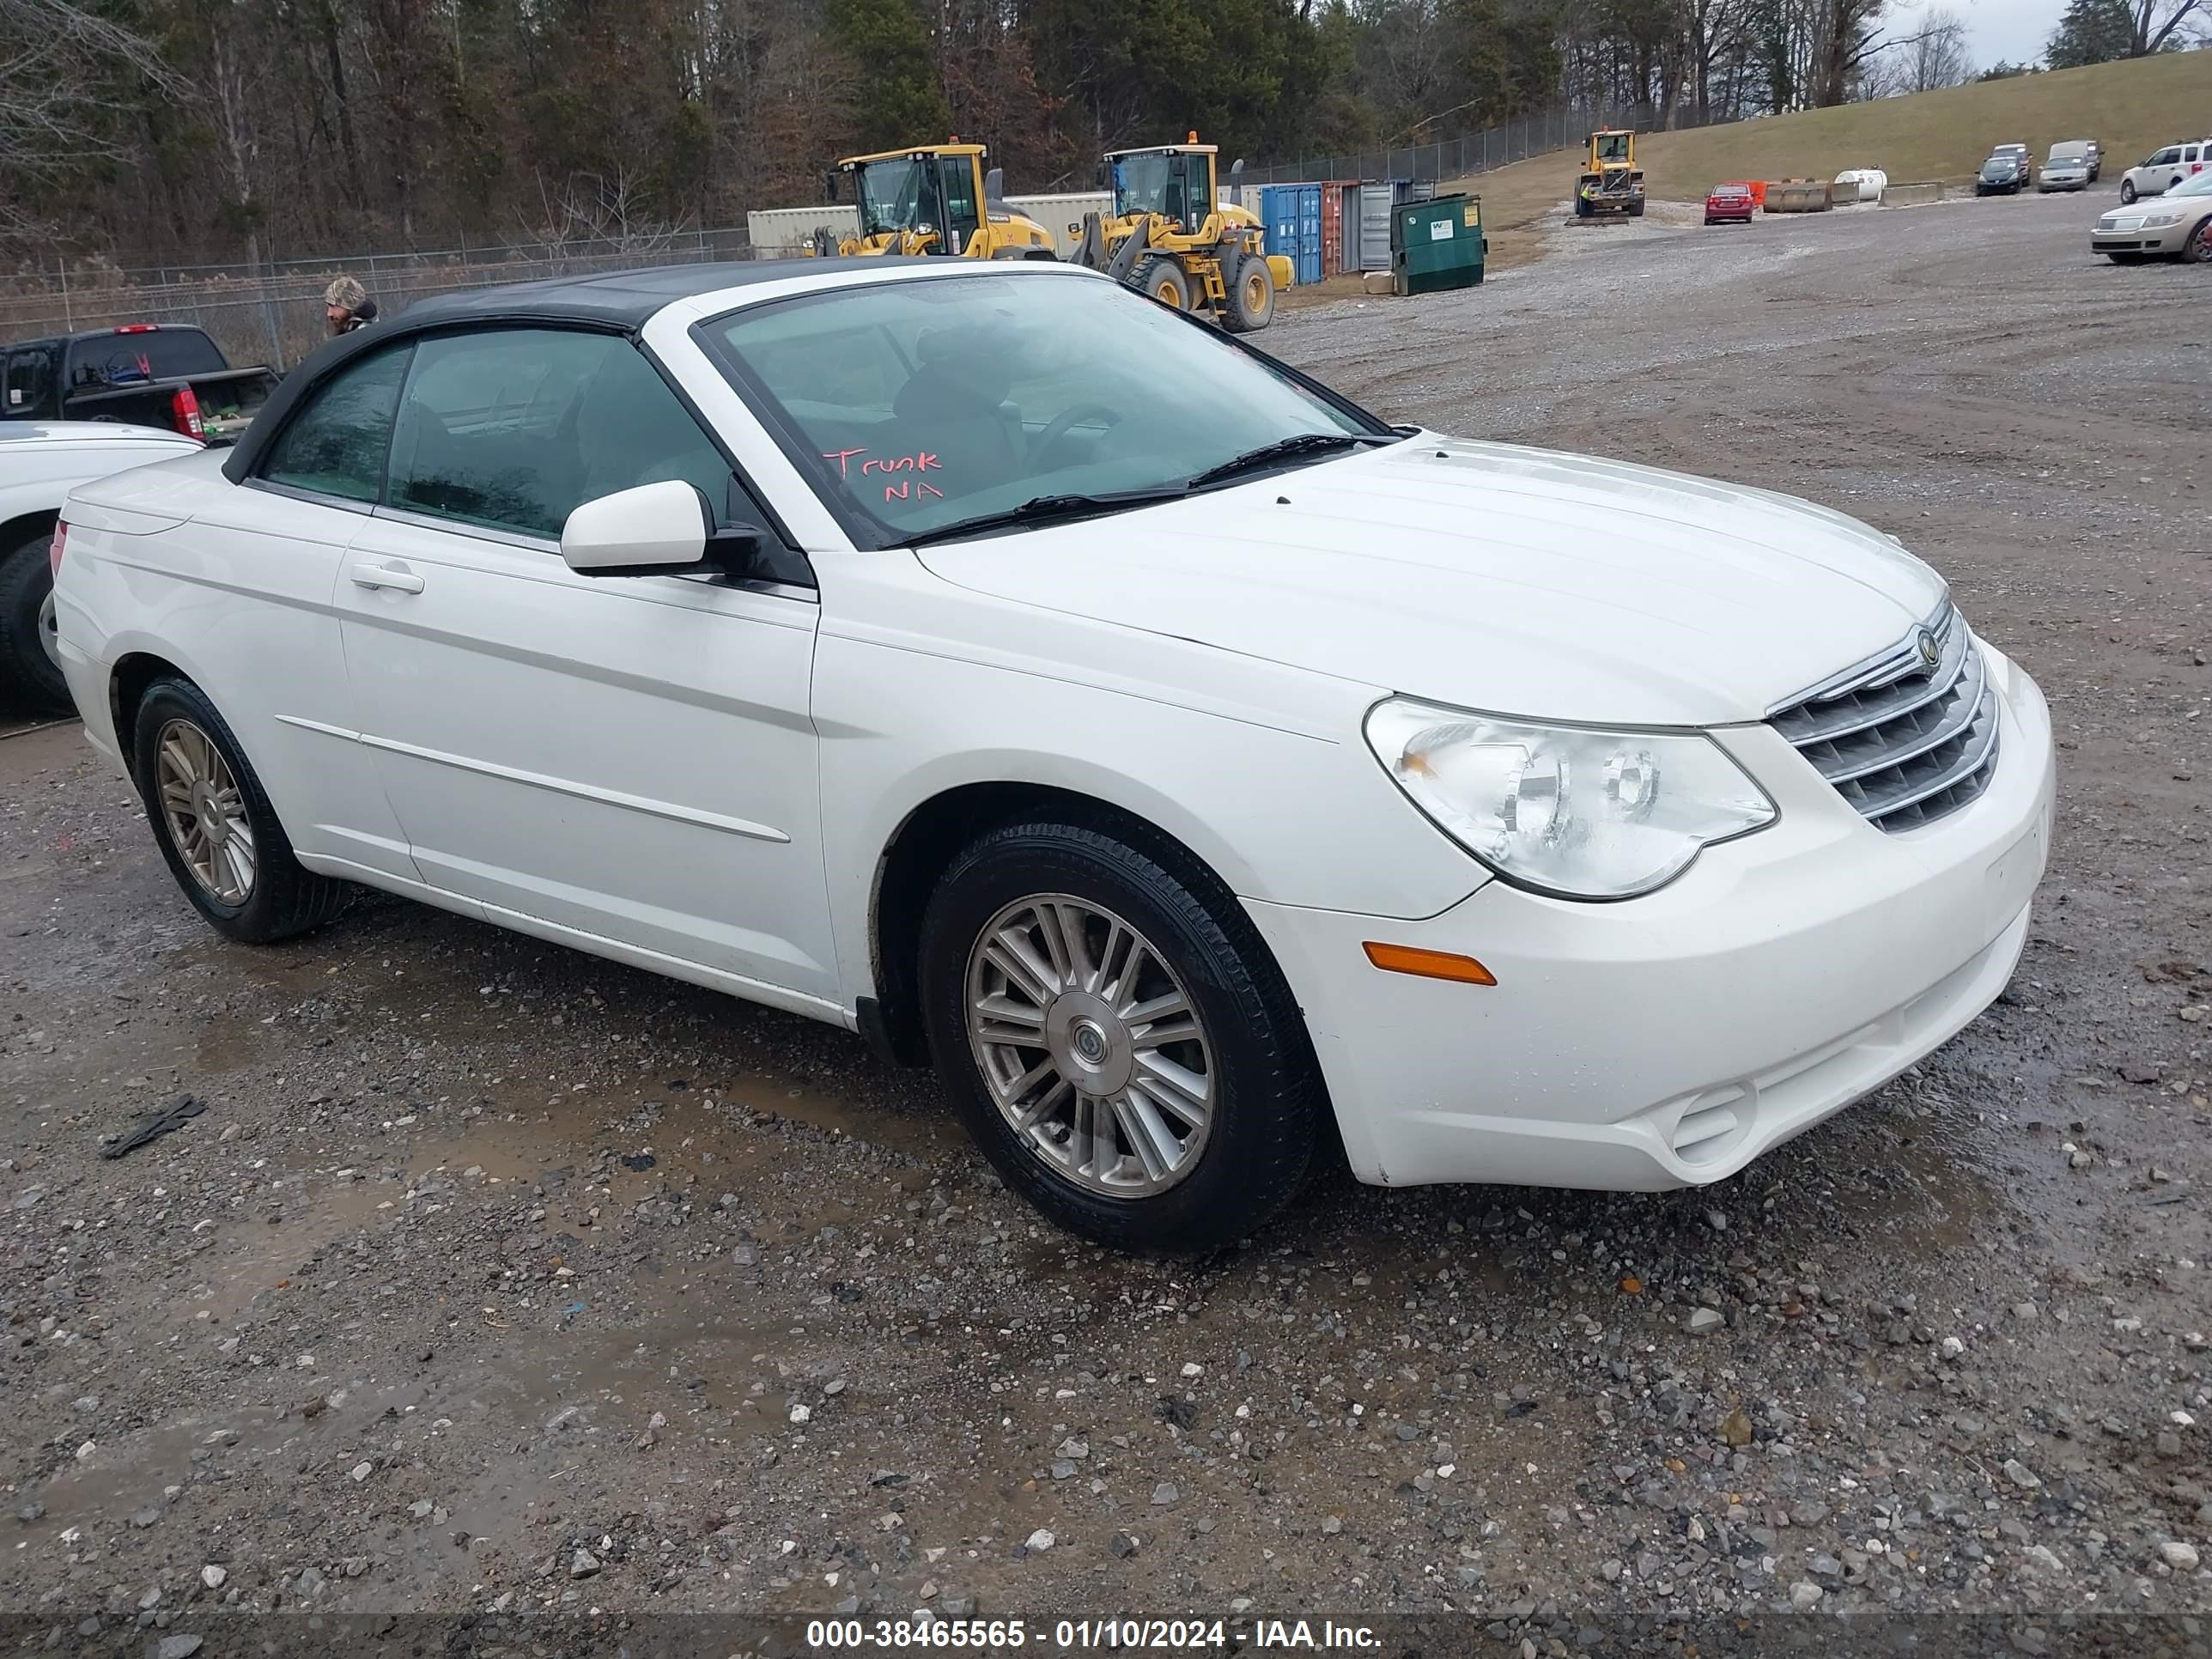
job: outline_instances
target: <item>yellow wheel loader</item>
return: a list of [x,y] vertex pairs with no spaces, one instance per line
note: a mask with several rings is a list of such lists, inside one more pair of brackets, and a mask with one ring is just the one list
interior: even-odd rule
[[1635,217],[1644,216],[1645,200],[1644,174],[1634,161],[1634,132],[1622,130],[1601,130],[1589,134],[1587,154],[1573,200],[1576,216],[1587,219],[1601,214],[1619,213]]
[[986,147],[955,142],[842,159],[827,180],[831,200],[837,199],[841,175],[852,178],[860,234],[835,242],[827,231],[816,233],[815,252],[851,255],[941,255],[981,258],[1057,258],[1054,239],[1044,227],[1010,209],[1004,198],[1002,171],[985,168]]
[[[1088,214],[1073,262],[1099,270],[1180,310],[1209,312],[1224,328],[1240,332],[1266,328],[1272,319],[1277,292],[1294,282],[1290,259],[1264,252],[1264,228],[1256,213],[1218,200],[1216,146],[1200,144],[1194,131],[1186,143],[1111,152],[1104,159],[1115,199],[1112,216]],[[1241,178],[1242,162],[1231,170],[1231,183]]]

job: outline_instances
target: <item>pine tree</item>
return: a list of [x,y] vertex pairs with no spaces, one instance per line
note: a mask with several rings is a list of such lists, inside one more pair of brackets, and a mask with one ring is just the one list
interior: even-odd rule
[[868,150],[943,141],[948,136],[951,115],[937,70],[931,31],[912,0],[831,0],[825,15],[825,32],[831,45],[848,60],[854,70],[858,140]]
[[2046,61],[2051,70],[2073,68],[2118,60],[2131,54],[2135,24],[2128,0],[2070,0],[2046,47]]

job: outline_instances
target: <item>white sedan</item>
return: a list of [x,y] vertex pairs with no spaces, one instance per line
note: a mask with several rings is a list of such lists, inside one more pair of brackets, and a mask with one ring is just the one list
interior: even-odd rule
[[66,712],[70,703],[57,649],[51,566],[51,542],[63,502],[73,486],[125,469],[200,450],[200,441],[173,431],[105,422],[40,422],[0,419],[0,706]]
[[1972,1019],[2014,971],[2046,854],[2055,779],[2048,710],[2027,674],[1973,634],[1932,570],[1864,525],[1784,496],[1620,464],[1391,428],[1233,338],[1069,266],[881,260],[671,269],[458,295],[330,343],[291,375],[239,446],[83,488],[70,501],[59,571],[60,649],[90,737],[131,774],[185,896],[231,939],[270,941],[330,921],[359,883],[858,1030],[900,1059],[932,1061],[981,1149],[1013,1186],[1066,1226],[1123,1244],[1200,1249],[1245,1236],[1284,1203],[1330,1136],[1370,1182],[1499,1182],[1650,1190],[1720,1179],[1896,1074]]

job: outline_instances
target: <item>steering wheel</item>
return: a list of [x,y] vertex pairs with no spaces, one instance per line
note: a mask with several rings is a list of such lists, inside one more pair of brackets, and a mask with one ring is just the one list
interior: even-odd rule
[[1030,447],[1029,458],[1032,467],[1043,471],[1042,463],[1075,426],[1087,420],[1109,428],[1117,425],[1122,417],[1121,411],[1099,404],[1084,404],[1066,410],[1046,426]]

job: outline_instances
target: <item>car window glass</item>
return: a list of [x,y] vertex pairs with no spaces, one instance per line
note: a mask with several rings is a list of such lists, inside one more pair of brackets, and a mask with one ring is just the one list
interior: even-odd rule
[[2170,164],[2179,160],[2179,153],[2178,148],[2165,149],[2156,153],[2147,165],[2153,166]]
[[1037,272],[868,284],[747,307],[700,331],[800,467],[866,545],[896,545],[904,534],[1010,507],[1042,495],[1170,489],[1199,471],[1287,436],[1374,429],[1254,356],[1114,283]]
[[374,501],[379,495],[401,384],[405,373],[410,348],[402,346],[349,362],[311,395],[272,444],[261,475],[269,481],[352,501]]
[[610,333],[514,329],[432,338],[419,345],[398,412],[387,499],[391,507],[521,534],[557,540],[568,514],[580,503],[647,483],[681,479],[700,488],[719,514],[727,508],[732,476],[729,464],[651,365],[628,339]]
[[50,380],[50,356],[45,349],[18,351],[7,359],[3,412],[13,414],[33,414],[43,407]]

